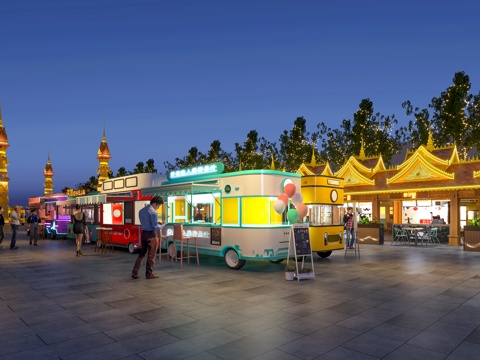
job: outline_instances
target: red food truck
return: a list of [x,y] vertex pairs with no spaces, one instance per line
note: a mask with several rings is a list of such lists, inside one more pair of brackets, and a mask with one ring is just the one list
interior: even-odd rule
[[[121,247],[126,247],[131,254],[137,249],[136,248],[141,246],[141,233],[140,223],[138,215],[140,209],[149,204],[152,196],[142,196],[141,189],[159,185],[166,180],[166,176],[160,174],[142,173],[140,174],[134,174],[110,179],[103,181],[101,190],[102,200],[100,207],[100,227],[112,229],[112,242],[114,246]],[[163,208],[159,208],[159,219],[163,219]],[[97,240],[97,246],[101,246],[101,240]]]

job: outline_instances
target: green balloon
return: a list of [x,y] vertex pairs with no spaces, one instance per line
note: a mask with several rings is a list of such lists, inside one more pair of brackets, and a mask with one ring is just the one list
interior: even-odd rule
[[289,209],[287,213],[287,218],[291,224],[293,224],[297,223],[299,218],[299,214],[297,210],[295,209]]

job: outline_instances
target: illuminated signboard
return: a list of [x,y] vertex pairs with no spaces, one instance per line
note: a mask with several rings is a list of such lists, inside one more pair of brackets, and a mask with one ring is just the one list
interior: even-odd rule
[[339,186],[340,185],[340,181],[339,180],[327,179],[327,184],[332,185],[334,185]]
[[70,197],[82,196],[86,194],[86,193],[85,189],[77,189],[77,190],[69,188],[67,191],[67,195]]
[[416,192],[405,192],[404,194],[403,192],[403,197],[406,198],[410,198],[415,199],[416,197]]
[[209,164],[201,165],[193,167],[169,171],[167,174],[167,178],[170,180],[185,178],[203,175],[219,174],[224,172],[224,164],[220,162],[216,162]]

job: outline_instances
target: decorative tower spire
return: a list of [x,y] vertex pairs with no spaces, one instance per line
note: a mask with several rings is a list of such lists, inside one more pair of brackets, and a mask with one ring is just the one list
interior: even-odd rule
[[313,145],[312,147],[312,151],[311,164],[309,165],[313,166],[316,166],[317,164],[316,165],[315,150],[315,145]]
[[272,170],[275,170],[274,156],[272,151],[271,155],[271,160],[272,158],[271,163],[270,169]]
[[364,160],[366,159],[366,157],[364,149],[364,143],[362,139],[360,152],[359,157],[359,159]]
[[45,179],[44,186],[44,195],[54,194],[53,193],[53,178],[54,174],[50,159],[50,154],[48,154],[48,160],[44,170],[44,175]]
[[103,136],[97,154],[97,158],[100,164],[97,170],[97,175],[99,173],[97,190],[99,191],[102,189],[102,185],[103,181],[109,179],[110,168],[108,164],[111,158],[111,156],[106,139],[106,131],[104,126]]
[[432,151],[435,149],[433,142],[433,138],[432,133],[430,130],[429,133],[427,144],[426,147],[427,150]]
[[0,106],[0,207],[1,205],[6,212],[8,209],[9,197],[8,199],[9,191],[9,187],[8,189],[9,181],[7,166],[9,165],[8,160],[6,154],[7,149],[9,146],[6,130],[3,126],[1,103]]

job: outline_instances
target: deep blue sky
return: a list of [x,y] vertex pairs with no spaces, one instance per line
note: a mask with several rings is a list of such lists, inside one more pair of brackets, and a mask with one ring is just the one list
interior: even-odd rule
[[376,111],[386,115],[394,114],[404,124],[408,120],[400,104],[407,99],[423,108],[450,85],[455,72],[464,71],[470,76],[473,92],[478,94],[480,83],[480,3],[476,0],[436,1],[248,0],[81,0],[0,0],[0,98],[3,120],[9,139],[10,204],[26,205],[28,197],[43,195],[43,172],[49,153],[54,171],[54,191],[83,182],[96,173],[98,162],[96,158],[104,127],[112,156],[110,166],[114,173],[122,166],[131,171],[138,162],[153,158],[159,172],[165,173],[164,161],[174,162],[176,157],[184,157],[192,146],[206,153],[211,142],[218,139],[226,151],[233,151],[235,142],[243,143],[249,130],[253,130],[274,143],[284,130],[290,130],[296,117],[304,115],[310,132],[322,121],[336,129],[345,118],[352,119],[362,98],[371,98]]

